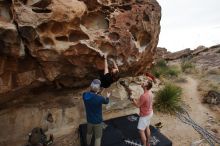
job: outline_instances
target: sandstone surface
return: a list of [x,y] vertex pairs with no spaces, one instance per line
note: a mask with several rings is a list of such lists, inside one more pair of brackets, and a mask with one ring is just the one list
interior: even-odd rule
[[114,59],[117,63],[121,72],[121,77],[137,75],[145,70],[147,66],[151,66],[156,49],[160,30],[161,7],[155,0],[143,0],[138,1],[134,0],[121,0],[117,1],[111,0],[58,0],[18,0],[6,1],[0,1],[0,81],[0,93],[4,93],[10,91],[15,90],[35,84],[58,82],[62,86],[79,88],[88,85],[93,78],[97,78],[102,70],[104,65],[103,53],[108,53],[109,58]]

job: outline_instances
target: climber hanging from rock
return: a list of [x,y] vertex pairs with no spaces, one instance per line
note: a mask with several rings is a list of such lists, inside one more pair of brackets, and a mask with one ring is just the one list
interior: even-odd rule
[[114,59],[110,58],[109,61],[111,61],[113,63],[113,67],[109,70],[108,59],[108,55],[106,54],[104,54],[104,65],[105,65],[104,69],[104,73],[102,74],[101,74],[100,78],[101,82],[101,86],[102,88],[106,88],[110,87],[112,83],[116,82],[119,78],[119,70],[117,65]]

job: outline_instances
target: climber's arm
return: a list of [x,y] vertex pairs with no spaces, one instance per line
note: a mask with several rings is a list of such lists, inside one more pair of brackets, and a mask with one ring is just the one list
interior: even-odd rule
[[107,54],[105,54],[104,57],[105,61],[104,59],[104,67],[105,65],[104,70],[104,75],[108,73],[109,73],[108,65],[107,58]]
[[119,72],[119,69],[115,61],[113,60],[112,60],[114,68],[115,69]]

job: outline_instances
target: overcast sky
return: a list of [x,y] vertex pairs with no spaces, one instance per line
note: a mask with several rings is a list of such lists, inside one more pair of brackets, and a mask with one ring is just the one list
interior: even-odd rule
[[212,46],[210,45],[220,44],[220,0],[157,0],[160,4],[162,8],[161,30],[158,47],[164,47],[173,52],[187,48],[195,49],[198,45]]

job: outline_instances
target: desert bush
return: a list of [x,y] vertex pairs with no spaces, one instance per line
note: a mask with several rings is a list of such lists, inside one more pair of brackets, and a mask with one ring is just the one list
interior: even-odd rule
[[183,77],[180,77],[176,79],[175,82],[180,83],[186,83],[187,81],[187,79]]
[[158,78],[162,76],[167,77],[178,76],[180,72],[177,67],[173,66],[168,66],[165,60],[162,60],[158,61],[154,67],[152,69],[152,71],[151,69],[153,75]]
[[214,68],[215,69],[211,69],[207,71],[207,74],[216,75],[220,75],[220,69]]
[[167,73],[168,67],[154,67],[152,70],[153,75],[158,78],[162,76],[165,76]]
[[190,69],[194,69],[195,68],[194,64],[190,61],[182,61],[181,64],[181,68],[183,72],[185,72]]
[[180,72],[177,68],[173,67],[168,67],[167,71],[166,71],[165,75],[172,76],[176,76],[177,77],[178,76]]
[[151,71],[153,75],[157,78],[159,78],[161,76],[161,72],[155,67],[153,67]]
[[213,90],[218,91],[219,86],[218,85],[217,83],[208,83],[208,86],[209,90]]
[[159,67],[164,68],[162,67],[167,67],[167,63],[166,60],[162,59],[158,61],[157,60],[156,66]]
[[166,113],[174,114],[176,111],[180,111],[181,109],[181,97],[180,97],[182,93],[182,89],[179,87],[175,85],[171,84],[165,84],[165,86],[160,90],[156,93],[154,106],[155,108],[155,110]]
[[166,72],[167,64],[165,60],[160,60],[156,62],[156,63],[151,70],[153,75],[158,78],[163,74],[164,74],[165,70]]

